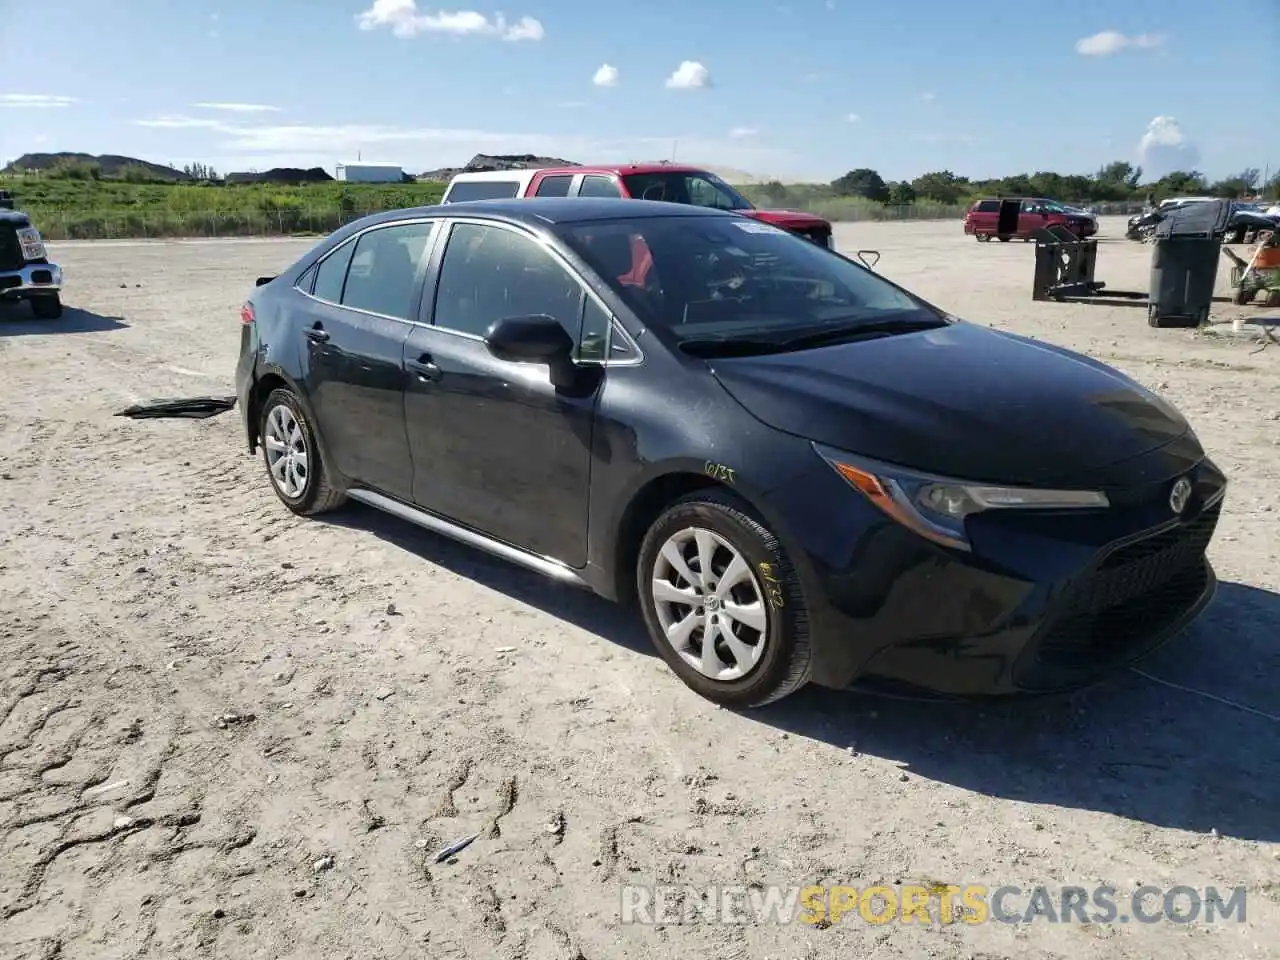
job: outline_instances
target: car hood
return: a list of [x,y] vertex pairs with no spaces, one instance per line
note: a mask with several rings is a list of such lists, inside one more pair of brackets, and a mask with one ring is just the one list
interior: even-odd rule
[[753,209],[749,210],[737,211],[747,216],[778,226],[788,228],[807,228],[827,226],[829,221],[812,214],[798,211]]
[[1187,432],[1188,424],[1174,408],[1121,373],[1087,357],[1048,344],[959,321],[946,327],[784,354],[707,360],[717,381],[754,417],[775,429],[886,462],[956,478],[1008,484],[1068,485],[1081,482],[1108,483],[1105,469],[1168,444]]

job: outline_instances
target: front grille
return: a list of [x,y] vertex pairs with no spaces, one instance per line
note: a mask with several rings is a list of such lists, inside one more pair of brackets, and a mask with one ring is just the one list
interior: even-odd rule
[[1036,659],[1042,668],[1080,674],[1103,672],[1119,662],[1141,655],[1145,646],[1183,618],[1203,594],[1209,575],[1204,556],[1222,510],[1219,502],[1188,522],[1109,551],[1075,584],[1041,634],[1036,649]]
[[21,268],[25,261],[16,229],[8,224],[0,223],[0,270]]

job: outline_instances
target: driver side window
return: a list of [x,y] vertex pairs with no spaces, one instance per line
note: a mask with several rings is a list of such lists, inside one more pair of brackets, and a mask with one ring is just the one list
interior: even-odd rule
[[723,209],[728,209],[729,205],[719,189],[715,184],[701,177],[689,177],[686,181],[689,200],[691,204],[700,206]]

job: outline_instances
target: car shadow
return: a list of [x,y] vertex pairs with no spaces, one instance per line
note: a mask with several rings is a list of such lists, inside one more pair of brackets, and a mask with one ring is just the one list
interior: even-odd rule
[[63,316],[55,320],[44,320],[35,318],[27,303],[0,303],[0,337],[9,336],[94,333],[125,329],[129,326],[122,318],[103,315],[91,311],[70,307],[64,307]]
[[[1273,788],[1280,780],[1280,742],[1274,722],[1211,698],[1216,697],[1275,715],[1280,663],[1280,594],[1236,583],[1222,583],[1214,602],[1189,630],[1135,668],[1099,686],[1073,694],[993,703],[906,700],[810,687],[768,707],[738,713],[743,722],[763,725],[892,763],[911,776],[935,780],[991,797],[1108,813],[1158,826],[1272,842],[1280,841],[1280,810]],[[368,532],[393,546],[534,607],[638,654],[657,656],[636,611],[520,568],[359,503],[315,519]]]
[[[1236,583],[1222,583],[1215,601],[1190,628],[1155,654],[1106,683],[1069,695],[986,704],[905,701],[809,688],[772,706],[742,714],[748,719],[900,765],[906,774],[943,782],[992,797],[1106,813],[1163,827],[1270,842],[1280,841],[1280,809],[1274,789],[1280,781],[1280,737],[1276,737],[1277,689],[1280,679],[1280,594]],[[1272,719],[1240,709],[1240,705],[1271,715]]]
[[632,651],[658,657],[639,616],[626,606],[608,601],[586,590],[556,582],[547,577],[490,555],[481,550],[429,531],[361,503],[349,502],[342,509],[314,517],[319,521],[368,532],[387,543],[427,561],[556,617]]

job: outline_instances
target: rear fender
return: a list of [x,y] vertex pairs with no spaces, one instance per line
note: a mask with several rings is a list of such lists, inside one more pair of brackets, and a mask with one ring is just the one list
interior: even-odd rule
[[255,454],[261,439],[259,427],[262,414],[262,405],[273,389],[283,386],[292,392],[312,429],[322,459],[327,466],[332,463],[322,429],[307,394],[284,368],[274,363],[262,363],[256,372],[249,398],[249,408],[246,412],[250,451]]

